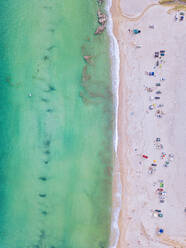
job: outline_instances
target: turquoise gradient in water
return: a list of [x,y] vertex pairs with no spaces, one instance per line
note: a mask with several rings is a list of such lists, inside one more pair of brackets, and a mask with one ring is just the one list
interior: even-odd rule
[[[98,8],[96,0],[44,0],[2,0],[0,4],[0,107],[0,128],[1,132],[0,149],[0,248],[106,248],[108,244],[110,227],[113,154],[112,150],[113,114],[112,91],[110,75],[109,48],[108,37],[106,33],[99,36],[94,35],[97,26],[96,13]],[[86,63],[83,58],[84,54],[92,56],[90,63]]]

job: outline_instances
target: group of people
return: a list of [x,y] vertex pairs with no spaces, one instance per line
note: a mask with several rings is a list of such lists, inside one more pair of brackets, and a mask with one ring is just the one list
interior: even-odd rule
[[[161,87],[165,80],[166,79],[158,75],[158,73],[157,69],[161,69],[164,63],[165,63],[165,59],[164,59],[166,52],[165,50],[154,51],[155,64],[153,67],[152,71],[145,72],[145,73],[149,78],[156,82],[152,85],[152,80],[151,80],[150,85],[146,86],[145,84],[145,90],[149,95],[150,93],[149,100],[151,103],[148,108],[147,113],[152,112],[150,111],[155,111],[155,115],[157,118],[161,118],[165,114],[163,110],[164,104],[159,102],[161,98],[162,90],[161,92]],[[155,149],[160,151],[160,155],[158,161],[156,160],[151,160],[153,161],[149,166],[148,170],[148,174],[150,175],[155,173],[158,167],[158,163],[162,164],[164,167],[168,167],[175,156],[172,154],[168,154],[162,150],[164,150],[164,147],[161,142],[161,138],[157,137],[154,141],[154,147]],[[155,192],[159,199],[159,203],[161,204],[165,202],[167,193],[165,190],[164,184],[164,180],[160,179],[153,185],[156,186]],[[163,218],[163,214],[161,207],[161,206],[157,209],[152,210],[152,216],[155,217],[159,218]],[[156,233],[157,231],[157,235],[161,235],[165,232],[163,228],[157,228]],[[149,160],[149,156],[144,154],[142,155],[143,159]],[[154,80],[154,78],[156,79],[158,80]]]

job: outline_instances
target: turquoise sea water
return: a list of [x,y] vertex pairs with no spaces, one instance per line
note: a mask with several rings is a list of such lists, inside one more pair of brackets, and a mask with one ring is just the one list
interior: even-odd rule
[[[96,0],[1,0],[0,5],[0,129],[0,248],[106,248],[108,244],[110,227],[112,174],[113,156],[112,149],[113,113],[112,92],[110,73],[109,50],[109,43],[107,33],[99,36],[94,35],[97,26],[96,13],[98,8]],[[83,59],[83,55],[92,55],[91,63],[87,64]]]

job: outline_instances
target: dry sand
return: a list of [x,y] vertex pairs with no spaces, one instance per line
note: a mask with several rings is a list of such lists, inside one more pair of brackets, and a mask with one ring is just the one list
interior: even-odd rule
[[[119,221],[120,236],[117,248],[146,248],[186,247],[186,213],[183,212],[186,205],[186,103],[186,20],[179,22],[175,22],[175,12],[168,14],[168,7],[156,5],[157,1],[149,0],[113,0],[112,13],[114,25],[114,33],[118,41],[120,52],[120,74],[118,126],[119,138],[118,154],[122,185],[122,207],[120,212]],[[165,202],[160,204],[159,195],[155,192],[160,186],[159,180],[163,180],[166,193]],[[162,63],[159,58],[160,66],[153,68],[157,61],[154,57],[154,51],[166,50]],[[169,154],[174,154],[174,159],[170,163],[168,167],[164,166]],[[160,209],[163,214],[163,218],[153,216],[153,210]],[[153,162],[155,159],[156,171],[152,174],[147,173]],[[128,31],[137,28],[141,30],[140,34],[135,35]],[[164,228],[164,234],[159,236],[156,233],[157,228]],[[163,111],[162,118],[159,118],[155,115],[157,110]],[[155,72],[155,76],[146,76],[145,71],[151,71]],[[149,97],[154,97],[160,95],[160,100],[150,100]],[[161,152],[166,152],[165,158],[161,159]],[[154,104],[154,110],[149,110],[149,105]],[[152,88],[153,92],[147,92],[146,87]],[[163,148],[157,149],[157,144],[162,144]],[[143,154],[147,155],[148,159],[141,158]],[[155,83],[161,83],[160,87],[155,87]],[[154,142],[158,136],[161,142]],[[155,91],[160,91],[163,93],[159,95]],[[154,30],[148,27],[153,24]],[[156,107],[162,103],[164,107]],[[142,48],[135,48],[138,44]],[[166,78],[162,82],[160,78]],[[118,178],[115,177],[115,185]]]

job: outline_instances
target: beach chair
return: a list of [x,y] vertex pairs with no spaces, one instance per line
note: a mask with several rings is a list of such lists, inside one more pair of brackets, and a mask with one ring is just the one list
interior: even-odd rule
[[154,72],[149,72],[148,75],[150,76],[154,76],[155,75]]

